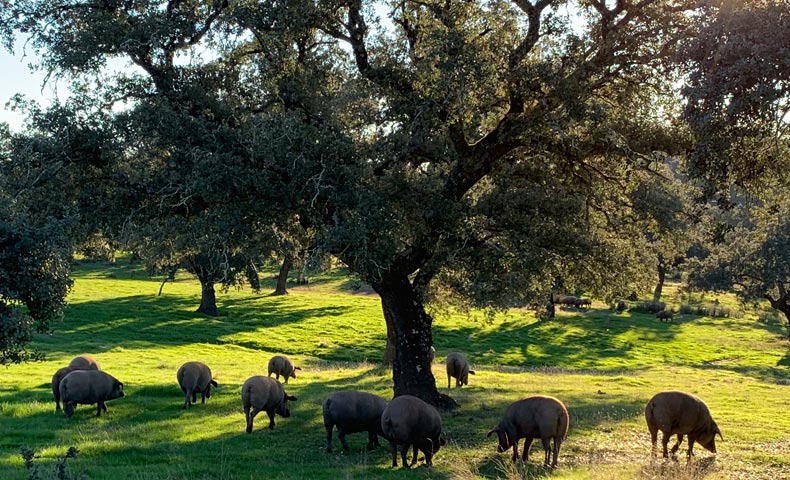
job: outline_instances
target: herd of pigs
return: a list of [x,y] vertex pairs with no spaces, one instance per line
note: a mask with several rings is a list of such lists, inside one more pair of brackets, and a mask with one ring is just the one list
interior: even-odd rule
[[[418,451],[423,452],[426,465],[431,465],[433,456],[446,443],[443,437],[441,416],[433,406],[414,396],[402,395],[389,401],[377,395],[358,391],[347,390],[331,393],[323,403],[323,417],[326,430],[326,452],[332,452],[332,434],[336,427],[343,449],[348,450],[346,434],[368,432],[368,448],[379,446],[378,435],[382,436],[390,442],[393,467],[397,466],[397,452],[399,448],[404,468],[412,466],[417,462]],[[556,467],[560,447],[567,435],[570,420],[567,408],[558,398],[536,395],[514,402],[506,409],[503,420],[486,435],[498,434],[498,452],[504,452],[511,448],[513,461],[519,458],[518,445],[521,439],[525,439],[522,458],[526,462],[533,439],[540,439],[544,450],[544,465]],[[677,391],[665,391],[655,395],[646,405],[645,415],[655,455],[658,431],[662,431],[663,457],[668,457],[667,445],[673,434],[678,437],[670,452],[674,455],[682,443],[684,435],[688,437],[688,459],[692,455],[694,442],[716,454],[715,435],[723,436],[705,403],[695,396]],[[55,372],[51,384],[57,411],[61,411],[61,401],[66,417],[72,417],[76,404],[97,405],[97,416],[107,410],[105,402],[124,396],[123,383],[101,370],[98,363],[89,354],[74,358],[69,365]],[[275,414],[289,418],[288,402],[298,400],[286,393],[279,378],[296,378],[297,367],[285,356],[278,355],[271,358],[268,364],[268,376],[254,376],[246,380],[241,389],[241,398],[246,420],[246,433],[252,433],[254,417],[261,412],[268,414],[270,430],[275,427]],[[202,404],[211,396],[211,387],[217,385],[208,366],[200,362],[187,362],[177,370],[177,380],[185,395],[183,408],[189,408],[200,392]],[[469,374],[475,374],[461,353],[450,353],[446,358],[448,390],[454,377],[457,387],[467,385]],[[406,462],[409,448],[413,448],[412,461]],[[430,357],[432,362],[436,351],[431,347]]]

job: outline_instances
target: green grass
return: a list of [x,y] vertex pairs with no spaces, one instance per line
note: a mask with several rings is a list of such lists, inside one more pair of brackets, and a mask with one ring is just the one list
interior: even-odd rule
[[[66,318],[51,336],[38,337],[35,344],[48,355],[44,362],[7,367],[0,374],[0,480],[27,478],[18,449],[23,444],[36,449],[45,470],[72,445],[80,448],[80,456],[69,462],[71,471],[94,479],[329,479],[348,478],[423,479],[526,478],[585,479],[641,478],[778,479],[790,477],[790,355],[781,324],[756,321],[756,312],[746,311],[743,318],[712,318],[683,315],[673,323],[662,323],[645,314],[615,314],[597,302],[590,311],[560,310],[556,322],[539,322],[529,311],[513,311],[489,321],[481,314],[436,317],[434,337],[438,358],[433,370],[443,391],[447,380],[440,362],[449,351],[464,351],[477,371],[468,388],[451,391],[462,408],[443,417],[449,445],[438,453],[433,468],[391,469],[386,447],[364,453],[365,434],[350,435],[351,453],[325,454],[320,405],[329,391],[353,387],[391,397],[391,373],[375,364],[382,355],[385,333],[379,298],[364,291],[355,294],[342,270],[327,274],[281,298],[234,290],[218,294],[221,317],[214,319],[195,315],[200,286],[193,280],[180,277],[158,296],[159,282],[123,259],[114,265],[87,263],[79,264]],[[690,464],[652,460],[643,407],[652,394],[670,387],[692,392],[705,399],[724,433],[716,459],[697,446],[697,459]],[[537,465],[543,453],[533,448],[531,464],[512,464],[506,454],[496,454],[494,439],[484,437],[510,402],[537,393],[555,395],[566,403],[572,417],[569,437],[561,449],[559,469],[550,472]],[[49,385],[53,372],[80,353],[92,353],[107,372],[124,381],[127,397],[108,402],[109,415],[96,419],[94,409],[81,405],[70,421],[55,413]],[[267,431],[265,415],[257,417],[254,434],[245,434],[239,391],[248,376],[264,373],[269,356],[284,352],[305,369],[286,388],[300,399],[292,405],[292,418],[277,420],[276,430]],[[189,359],[208,363],[220,385],[207,404],[182,411],[183,397],[175,379],[176,368]],[[669,304],[681,303],[677,291],[667,287]],[[263,292],[274,288],[269,278]]]

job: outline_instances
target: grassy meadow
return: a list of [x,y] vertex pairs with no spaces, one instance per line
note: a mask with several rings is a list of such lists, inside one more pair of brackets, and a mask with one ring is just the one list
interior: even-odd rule
[[[365,452],[366,434],[349,435],[351,451],[343,454],[335,437],[335,453],[325,454],[321,404],[330,391],[355,388],[391,397],[391,374],[377,364],[383,352],[385,328],[377,296],[350,288],[353,282],[341,272],[326,274],[280,298],[238,289],[218,294],[221,318],[207,318],[193,313],[199,302],[199,283],[185,276],[165,285],[162,296],[157,296],[160,284],[139,267],[121,259],[117,264],[83,263],[77,266],[66,318],[51,335],[37,337],[35,345],[47,355],[46,361],[0,368],[0,480],[27,479],[19,449],[24,444],[37,450],[42,471],[50,472],[57,458],[75,445],[81,454],[68,462],[70,472],[93,479],[343,479],[350,478],[416,479],[539,478],[566,479],[789,479],[790,473],[790,351],[780,322],[760,321],[750,309],[732,319],[682,315],[672,323],[659,323],[652,315],[629,312],[616,314],[598,302],[589,311],[559,310],[555,322],[539,322],[531,311],[517,310],[488,319],[483,315],[444,315],[435,317],[434,339],[438,361],[433,367],[438,385],[445,391],[444,355],[452,351],[464,351],[477,372],[468,387],[450,392],[462,408],[442,416],[449,445],[436,455],[433,468],[391,469],[387,447]],[[716,457],[696,445],[696,458],[687,466],[683,454],[678,462],[652,459],[642,408],[655,392],[673,388],[697,394],[707,402],[724,435]],[[496,439],[485,437],[511,402],[532,394],[549,394],[565,401],[572,422],[556,471],[541,468],[542,451],[533,444],[530,464],[512,464],[508,454],[496,454]],[[55,412],[50,386],[51,375],[75,355],[90,352],[107,372],[124,382],[127,397],[107,402],[109,414],[96,419],[94,407],[80,406],[70,420]],[[265,374],[267,360],[274,353],[285,353],[304,369],[285,389],[300,399],[291,405],[291,418],[276,418],[277,428],[268,431],[266,414],[257,416],[253,434],[246,434],[239,386],[251,375]],[[220,385],[206,404],[182,410],[183,396],[174,377],[179,366],[190,359],[208,363]],[[665,298],[676,310],[681,300],[671,285]],[[736,312],[744,309],[730,298],[720,298]]]

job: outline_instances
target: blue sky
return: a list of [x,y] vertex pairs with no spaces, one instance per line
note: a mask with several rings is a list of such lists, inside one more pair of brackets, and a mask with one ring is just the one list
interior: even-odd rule
[[[17,41],[15,55],[11,54],[4,49],[0,47],[0,122],[7,122],[13,130],[17,131],[21,129],[24,117],[17,112],[12,112],[6,108],[6,105],[13,96],[18,93],[24,94],[28,99],[35,100],[44,105],[48,104],[51,99],[57,96],[53,85],[43,86],[45,76],[44,72],[31,72],[27,65],[37,62],[37,58],[29,47],[26,56],[23,54],[23,45]],[[59,93],[62,97],[65,92],[62,88]]]

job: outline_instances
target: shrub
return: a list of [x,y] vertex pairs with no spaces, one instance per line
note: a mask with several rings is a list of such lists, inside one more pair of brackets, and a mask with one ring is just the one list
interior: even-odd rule
[[665,309],[666,309],[666,303],[658,301],[644,301],[639,303],[632,309],[638,312],[656,313]]
[[66,464],[67,460],[78,456],[79,452],[76,447],[70,447],[64,456],[58,456],[53,472],[50,474],[42,476],[40,472],[39,465],[34,464],[34,459],[39,458],[35,455],[35,451],[23,445],[20,449],[21,455],[24,461],[24,465],[28,472],[27,480],[86,480],[89,478],[83,475],[77,476],[71,475],[66,471],[67,467]]
[[778,325],[782,325],[784,322],[783,317],[784,316],[775,311],[772,310],[768,311],[763,311],[758,314],[758,321],[765,324],[770,325],[774,324]]
[[723,318],[728,318],[732,316],[739,318],[743,316],[736,312],[735,316],[729,307],[723,307],[717,304],[709,305],[701,305],[681,304],[679,312],[682,314]]

